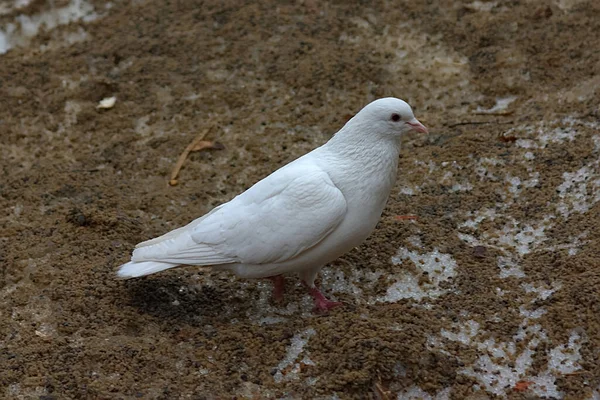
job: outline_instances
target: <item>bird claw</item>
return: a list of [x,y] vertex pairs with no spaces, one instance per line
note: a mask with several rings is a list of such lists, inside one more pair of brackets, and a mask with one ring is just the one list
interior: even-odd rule
[[310,294],[313,296],[315,303],[314,312],[321,313],[327,313],[332,309],[339,306],[343,305],[343,303],[339,302],[332,301],[326,298],[317,287],[309,287]]
[[318,313],[326,313],[330,311],[332,309],[336,307],[344,305],[342,304],[344,303],[331,301],[326,299],[324,302],[319,300],[315,300],[315,307],[313,308],[313,312]]

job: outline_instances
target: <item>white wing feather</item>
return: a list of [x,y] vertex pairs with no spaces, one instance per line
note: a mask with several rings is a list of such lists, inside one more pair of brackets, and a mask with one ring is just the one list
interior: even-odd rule
[[229,202],[220,206],[204,216],[179,229],[138,245],[133,254],[132,261],[158,261],[178,264],[201,265],[214,265],[232,263],[255,264],[277,263],[288,260],[317,244],[336,228],[345,216],[347,208],[344,196],[331,180],[327,173],[312,163],[300,159],[275,172]]

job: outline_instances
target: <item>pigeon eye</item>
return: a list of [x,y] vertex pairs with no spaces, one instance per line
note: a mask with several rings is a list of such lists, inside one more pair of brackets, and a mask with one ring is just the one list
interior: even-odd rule
[[401,119],[399,114],[393,113],[391,116],[391,120],[395,122],[401,121],[399,120]]

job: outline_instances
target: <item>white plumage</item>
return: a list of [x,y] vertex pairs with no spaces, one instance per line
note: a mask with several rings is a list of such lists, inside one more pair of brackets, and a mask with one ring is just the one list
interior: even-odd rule
[[[212,266],[216,268],[231,271],[242,277],[251,278],[274,277],[296,271],[314,296],[317,309],[326,310],[339,304],[327,300],[314,285],[314,280],[323,265],[335,259],[359,244],[371,233],[379,219],[395,180],[402,133],[412,130],[427,133],[426,128],[415,118],[409,104],[395,98],[385,98],[374,101],[365,107],[325,144],[276,171],[227,203],[221,205],[187,225],[137,245],[129,262],[121,266],[117,274],[123,278],[139,277],[181,265]],[[281,284],[282,280],[276,278],[275,283]]]

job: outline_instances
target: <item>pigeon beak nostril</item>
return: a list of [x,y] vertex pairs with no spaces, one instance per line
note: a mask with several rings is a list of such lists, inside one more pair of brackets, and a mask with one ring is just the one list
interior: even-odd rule
[[427,134],[429,133],[427,128],[415,118],[414,118],[410,121],[405,122],[415,131],[422,133]]

